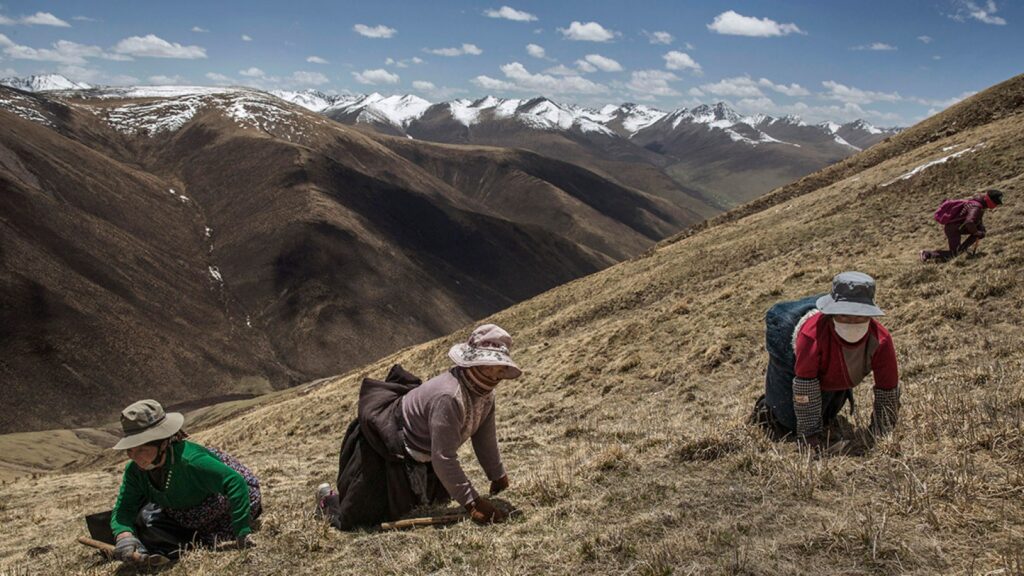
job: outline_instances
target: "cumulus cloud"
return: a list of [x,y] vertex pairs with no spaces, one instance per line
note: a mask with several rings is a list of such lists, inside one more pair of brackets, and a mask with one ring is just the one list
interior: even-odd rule
[[625,86],[639,97],[650,96],[676,96],[680,93],[670,86],[670,82],[674,82],[681,79],[673,73],[660,70],[642,70],[632,72],[630,81]]
[[414,89],[424,92],[431,92],[435,90],[436,86],[431,82],[418,80],[411,83]]
[[[544,74],[550,74],[562,76],[568,76],[579,75],[580,70],[571,68],[561,64],[544,70]],[[586,65],[592,69],[589,71],[597,71],[593,67],[588,64]]]
[[701,65],[694,60],[688,54],[676,51],[671,51],[663,55],[666,68],[672,70],[684,70],[688,69],[698,74],[702,72]]
[[206,78],[219,85],[227,85],[235,83],[231,78],[223,74],[213,72],[209,72],[205,74]]
[[594,82],[577,75],[556,76],[542,73],[532,74],[520,62],[512,62],[499,67],[507,80],[501,80],[483,76],[479,76],[473,79],[473,83],[488,90],[531,92],[546,94],[599,94],[608,92],[607,86]]
[[930,44],[933,40],[933,38],[929,36],[925,35],[921,35],[916,38],[921,42],[925,44]]
[[840,101],[847,104],[864,105],[870,104],[876,102],[897,102],[904,99],[897,93],[889,93],[859,89],[854,87],[847,86],[831,80],[822,82],[822,86],[828,91],[822,95],[826,98]]
[[82,15],[77,15],[79,16],[74,16],[73,15],[72,20],[85,22],[97,22],[100,20]]
[[533,57],[542,59],[546,57],[546,53],[544,48],[536,44],[531,44],[526,45],[526,49],[529,55]]
[[949,17],[961,22],[971,19],[987,24],[994,25],[1006,25],[1006,19],[993,15],[999,10],[994,0],[987,0],[982,7],[970,0],[957,0],[957,11]]
[[308,71],[296,71],[288,78],[288,82],[291,84],[303,86],[319,86],[328,83],[329,81],[328,77],[321,73]]
[[72,27],[69,23],[57,17],[50,13],[44,12],[37,12],[36,14],[22,18],[21,23],[29,25],[40,25],[58,27]]
[[783,36],[795,33],[800,34],[806,34],[794,23],[787,23],[781,24],[768,18],[760,18],[744,16],[732,10],[720,14],[714,18],[713,22],[707,25],[708,29],[719,34],[755,37],[766,37]]
[[514,21],[527,22],[539,20],[536,16],[528,12],[517,10],[508,6],[502,6],[499,10],[490,9],[485,11],[485,15],[492,18],[500,18]]
[[354,31],[363,36],[371,38],[392,38],[397,32],[397,30],[384,25],[370,26],[363,24],[357,24],[352,27]]
[[3,49],[3,54],[13,59],[53,62],[69,65],[83,65],[91,58],[97,58],[122,61],[132,59],[128,55],[109,53],[97,46],[79,44],[71,41],[60,40],[52,44],[50,48],[35,48],[17,44],[0,33],[0,45]]
[[728,96],[745,98],[758,97],[764,96],[757,82],[749,77],[735,77],[722,79],[718,82],[704,84],[700,86],[701,91],[719,96]]
[[395,66],[399,68],[407,68],[411,64],[420,64],[424,62],[420,57],[414,57],[410,59],[397,60],[390,57],[385,59],[385,65],[391,66]]
[[188,46],[169,42],[160,38],[152,33],[143,37],[137,36],[128,37],[118,42],[113,49],[114,53],[137,57],[162,58],[191,59],[203,59],[207,58],[205,49],[196,45]]
[[860,45],[851,47],[851,50],[860,51],[896,51],[898,48],[892,45],[880,42],[875,42],[873,43],[864,45]]
[[240,70],[238,73],[242,76],[252,78],[265,78],[265,73],[260,68],[256,67],[251,67],[244,70]]
[[250,42],[254,39],[252,37],[247,34],[243,34],[240,39],[246,42]]
[[613,59],[597,54],[588,54],[582,60],[592,65],[598,69],[605,72],[618,72],[624,70],[620,63]]
[[370,85],[387,84],[394,84],[398,83],[400,79],[399,75],[390,72],[384,69],[373,69],[371,70],[365,70],[361,72],[353,72],[352,74],[356,81],[362,84]]
[[568,28],[558,28],[558,31],[562,33],[564,37],[570,40],[579,41],[607,42],[614,39],[619,33],[605,28],[597,22],[592,22],[582,23],[578,21],[573,21]]
[[703,98],[706,94],[698,88],[692,88],[688,90],[688,94],[691,96],[698,98]]
[[166,75],[156,75],[148,77],[149,83],[156,85],[176,85],[187,84],[187,80],[179,75],[170,76]]
[[644,29],[642,32],[648,39],[651,44],[657,44],[670,45],[674,40],[673,35],[668,32],[662,31],[649,32]]
[[425,52],[437,55],[449,57],[454,57],[464,55],[479,55],[484,52],[474,44],[462,44],[461,47],[432,49],[424,49]]
[[757,81],[760,86],[768,88],[776,92],[786,95],[786,96],[797,97],[809,96],[810,92],[798,84],[794,83],[788,85],[782,84],[776,84],[766,78],[761,78]]
[[306,58],[306,63],[323,64],[330,64],[327,60],[318,56],[313,55]]
[[210,31],[199,26],[195,26],[191,28],[191,32],[198,33],[207,33]]
[[0,25],[8,25],[8,26],[17,24],[15,23],[17,22],[1,14],[0,15]]

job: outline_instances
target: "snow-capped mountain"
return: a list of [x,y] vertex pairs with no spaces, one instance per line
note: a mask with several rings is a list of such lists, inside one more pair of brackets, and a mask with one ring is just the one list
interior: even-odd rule
[[329,94],[316,90],[291,91],[287,90],[274,90],[269,93],[282,99],[296,104],[315,112],[322,112],[328,108],[357,100],[359,96],[347,94],[340,95],[336,94]]
[[90,85],[83,83],[72,81],[61,75],[57,74],[45,74],[41,75],[34,75],[26,77],[9,77],[0,79],[0,84],[28,92],[41,92],[63,90],[76,90],[91,89]]

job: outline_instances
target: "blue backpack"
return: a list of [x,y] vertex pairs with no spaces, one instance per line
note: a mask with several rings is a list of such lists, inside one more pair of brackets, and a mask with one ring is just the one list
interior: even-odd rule
[[817,307],[816,302],[824,294],[820,294],[793,301],[780,302],[775,304],[765,314],[766,334],[766,349],[769,355],[770,361],[792,369],[795,363],[795,355],[792,344],[793,335],[797,325],[803,316]]

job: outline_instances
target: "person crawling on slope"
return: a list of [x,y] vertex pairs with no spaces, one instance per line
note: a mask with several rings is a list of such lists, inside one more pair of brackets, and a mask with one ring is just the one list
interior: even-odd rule
[[475,489],[460,464],[457,453],[462,444],[470,439],[477,458],[490,481],[490,494],[496,494],[509,487],[509,479],[502,462],[496,436],[494,388],[503,380],[518,378],[522,372],[509,355],[513,338],[503,329],[491,323],[474,329],[467,342],[453,346],[447,354],[456,366],[423,383],[396,364],[384,382],[365,378],[360,390],[358,416],[348,428],[342,443],[336,492],[324,483],[318,488],[315,514],[342,530],[378,526],[381,522],[398,519],[417,506],[448,502],[451,497],[468,511],[471,519],[482,524],[505,521],[506,514]]
[[[133,563],[153,553],[175,559],[185,547],[195,544],[213,545],[217,542],[235,540],[241,548],[255,545],[252,535],[253,522],[262,512],[260,485],[255,475],[235,458],[217,449],[204,447],[188,440],[183,430],[184,416],[176,412],[166,413],[156,400],[141,400],[122,410],[121,420],[124,436],[112,449],[125,451],[131,461],[127,464],[113,511],[88,516],[87,522],[95,539],[115,545],[114,558]],[[110,531],[104,533],[99,523],[106,520]]]
[[[946,261],[965,252],[980,241],[986,234],[983,218],[985,211],[1002,205],[1003,193],[998,190],[989,190],[970,198],[944,201],[937,210],[934,216],[935,220],[944,226],[944,230],[948,243],[948,250],[923,250],[920,254],[921,261],[926,262],[930,260]],[[967,235],[967,239],[962,241],[963,235]]]
[[852,403],[852,390],[870,373],[874,373],[874,405],[870,430],[874,436],[888,435],[896,425],[899,408],[899,382],[897,360],[892,336],[876,318],[885,315],[875,304],[875,281],[869,276],[859,272],[843,272],[833,278],[831,293],[773,305],[766,314],[766,346],[769,356],[764,395],[758,399],[752,419],[757,422],[770,425],[785,435],[793,435],[816,451],[823,449],[828,440],[824,431],[848,400]]

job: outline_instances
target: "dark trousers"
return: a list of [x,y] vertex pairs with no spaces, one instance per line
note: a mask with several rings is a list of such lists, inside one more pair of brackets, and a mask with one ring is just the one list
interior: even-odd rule
[[[165,514],[159,504],[149,503],[141,508],[134,522],[135,534],[151,554],[158,554],[172,558],[177,558],[181,551],[197,541],[197,532],[182,526]],[[86,516],[87,527],[93,539],[115,545],[115,537],[110,527],[112,511],[108,511]]]
[[948,250],[940,250],[924,251],[925,259],[937,259],[943,261],[948,260],[967,250],[979,240],[984,237],[984,233],[981,229],[978,234],[970,234],[965,241],[961,241],[964,235],[961,230],[962,223],[949,223],[944,226],[944,232],[947,238],[948,244]]

